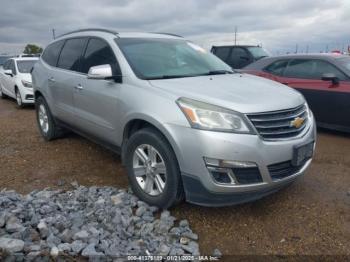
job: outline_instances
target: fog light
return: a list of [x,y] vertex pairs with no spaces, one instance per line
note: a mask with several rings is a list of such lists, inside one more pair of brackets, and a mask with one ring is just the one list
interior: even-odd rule
[[234,175],[231,169],[226,168],[208,167],[207,167],[212,177],[215,181],[216,182],[222,184],[234,184],[236,183]]
[[216,159],[204,157],[204,160],[207,166],[221,167],[234,168],[246,168],[257,167],[257,164],[253,162],[245,161],[226,160]]

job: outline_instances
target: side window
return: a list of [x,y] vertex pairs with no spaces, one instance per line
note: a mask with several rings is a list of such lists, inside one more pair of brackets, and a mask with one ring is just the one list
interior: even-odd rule
[[235,69],[239,69],[244,67],[244,66],[248,65],[250,60],[248,52],[244,49],[239,47],[234,47],[231,52],[230,58],[228,60],[228,64]]
[[338,77],[339,81],[344,81],[350,79],[343,73],[333,65],[327,61],[317,60],[316,62],[316,66],[314,74],[314,79],[321,79],[323,74],[326,73],[331,73]]
[[55,67],[57,64],[58,57],[62,48],[64,41],[62,40],[63,41],[58,41],[53,43],[47,47],[46,48],[42,56],[41,56],[44,61],[48,64]]
[[214,54],[222,60],[225,61],[227,61],[228,56],[230,51],[230,47],[215,47],[213,51],[214,51]]
[[314,74],[316,66],[316,64],[315,60],[305,59],[295,59],[290,61],[284,73],[285,78],[286,77],[295,78],[299,78],[310,79],[314,78]]
[[88,73],[89,69],[94,66],[102,65],[107,64],[111,65],[114,74],[120,74],[119,69],[117,65],[117,61],[113,52],[111,48],[108,44],[108,43],[100,39],[92,38],[91,38],[88,43],[84,56],[84,58],[82,64],[82,70],[80,70],[84,73]]
[[80,64],[81,56],[86,44],[87,39],[85,38],[76,38],[72,39],[68,39],[65,43],[59,57],[57,66],[60,68],[69,70],[74,71],[81,72]]
[[11,60],[9,66],[8,70],[9,69],[12,70],[13,74],[16,75],[17,74],[14,60]]
[[283,75],[283,73],[288,64],[288,60],[278,60],[280,61],[276,61],[266,67],[265,67],[264,71],[266,71],[274,75],[278,75],[279,76]]

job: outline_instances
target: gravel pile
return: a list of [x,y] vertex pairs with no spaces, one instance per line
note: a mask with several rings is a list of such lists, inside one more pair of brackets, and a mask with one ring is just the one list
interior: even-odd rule
[[128,255],[181,255],[186,254],[199,255],[198,236],[192,232],[186,219],[175,223],[175,219],[167,210],[158,213],[158,209],[138,200],[135,196],[126,192],[112,187],[84,187],[73,183],[74,190],[70,191],[50,190],[36,191],[24,196],[12,191],[0,191],[0,259],[7,255],[30,260],[41,256],[50,257],[66,256],[94,258],[101,260],[110,260]]

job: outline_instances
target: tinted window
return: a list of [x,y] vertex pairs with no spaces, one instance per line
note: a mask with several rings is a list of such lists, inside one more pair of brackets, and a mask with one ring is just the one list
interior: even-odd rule
[[334,66],[328,62],[320,60],[297,59],[294,59],[289,63],[287,68],[284,73],[284,76],[289,77],[295,78],[314,79],[321,79],[324,73],[332,73],[336,75],[340,80],[345,80],[348,78]]
[[60,54],[57,66],[64,69],[75,71],[80,71],[80,59],[84,48],[86,43],[86,38],[77,38],[73,39],[70,39],[66,41]]
[[249,64],[250,61],[248,53],[242,48],[236,47],[234,48],[233,48],[229,59],[228,62],[229,65],[236,69],[239,69]]
[[255,59],[258,59],[269,56],[269,54],[266,50],[261,47],[247,47],[247,48],[252,55]]
[[84,73],[88,73],[88,71],[91,67],[101,65],[108,64],[112,66],[113,72],[117,73],[117,67],[116,69],[117,62],[114,54],[108,43],[102,40],[93,38],[94,39],[90,39],[84,56],[84,60],[82,64],[82,72]]
[[9,69],[9,65],[11,60],[7,60],[3,65],[3,69],[5,70]]
[[230,47],[215,47],[214,50],[214,54],[218,57],[224,61],[226,61],[228,57],[230,51]]
[[288,63],[288,60],[279,60],[274,62],[265,68],[265,72],[266,71],[272,74],[277,75],[282,75]]
[[24,60],[22,61],[17,61],[17,67],[19,72],[22,73],[30,73],[34,65],[37,61],[38,60]]
[[53,43],[46,48],[42,56],[42,59],[48,64],[52,66],[56,66],[59,54],[63,45],[64,41],[59,41],[54,43]]
[[14,74],[17,74],[15,64],[13,60],[10,60],[9,68],[8,69],[12,70],[13,75]]
[[318,60],[314,62],[316,62],[316,66],[314,74],[314,78],[317,79],[321,79],[323,74],[326,73],[331,73],[338,77],[340,81],[341,80],[347,80],[348,78],[348,77],[333,65],[331,63],[324,61]]

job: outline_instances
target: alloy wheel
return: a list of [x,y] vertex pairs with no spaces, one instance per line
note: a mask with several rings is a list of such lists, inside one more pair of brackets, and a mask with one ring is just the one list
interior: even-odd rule
[[19,91],[16,91],[16,98],[18,106],[22,106],[22,99]]
[[47,133],[49,129],[48,117],[47,112],[44,105],[42,104],[41,103],[39,107],[38,114],[39,122],[41,130],[45,133]]
[[167,180],[166,166],[162,156],[153,146],[146,144],[142,144],[135,149],[133,156],[133,169],[136,180],[141,189],[146,193],[152,196],[157,196],[163,193]]

